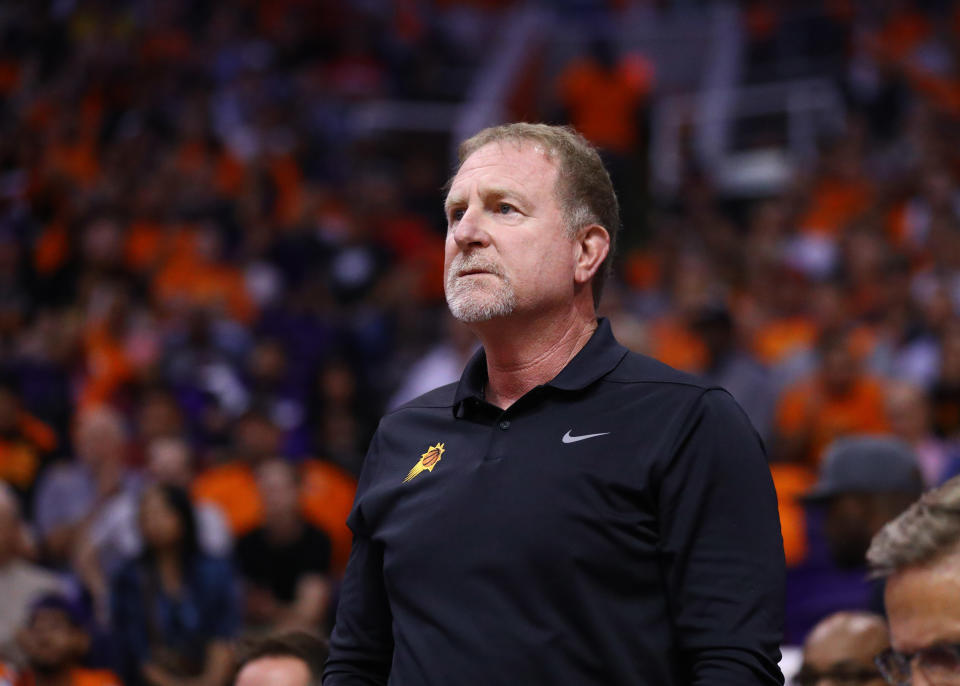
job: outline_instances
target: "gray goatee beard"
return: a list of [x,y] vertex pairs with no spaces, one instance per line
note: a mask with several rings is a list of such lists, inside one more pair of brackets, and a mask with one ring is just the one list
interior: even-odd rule
[[[516,307],[516,296],[511,284],[497,264],[478,257],[461,254],[456,257],[451,264],[445,279],[445,294],[447,303],[453,317],[465,323],[477,323],[512,314]],[[457,273],[464,270],[481,270],[497,276],[496,282],[474,283],[474,277],[458,277]]]

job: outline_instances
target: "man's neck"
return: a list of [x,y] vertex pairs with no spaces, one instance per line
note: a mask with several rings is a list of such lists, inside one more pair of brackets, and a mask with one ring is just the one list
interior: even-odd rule
[[574,311],[561,318],[541,319],[520,323],[497,321],[489,322],[487,326],[477,327],[477,334],[483,343],[486,356],[488,379],[485,395],[487,401],[504,410],[532,389],[553,379],[587,343],[598,325],[592,312],[587,316],[583,313]]
[[294,512],[272,518],[264,524],[264,530],[267,536],[268,540],[276,544],[283,545],[288,544],[297,540],[303,531],[303,523],[298,512]]

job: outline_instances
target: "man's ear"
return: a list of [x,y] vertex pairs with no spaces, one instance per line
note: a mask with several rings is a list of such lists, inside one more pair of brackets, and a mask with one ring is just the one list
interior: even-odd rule
[[598,224],[592,224],[582,228],[578,233],[577,241],[576,266],[574,277],[576,284],[585,284],[589,282],[603,263],[610,250],[610,236],[606,229]]

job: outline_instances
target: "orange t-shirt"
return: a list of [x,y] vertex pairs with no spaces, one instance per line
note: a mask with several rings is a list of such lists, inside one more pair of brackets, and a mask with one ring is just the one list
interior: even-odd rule
[[85,338],[85,347],[87,366],[87,375],[80,396],[79,404],[83,407],[90,407],[109,403],[116,391],[134,376],[134,366],[129,358],[122,342],[116,339],[105,325],[97,325],[88,332]]
[[805,458],[808,464],[812,466],[819,464],[824,448],[835,439],[845,435],[860,433],[881,433],[889,430],[884,400],[884,388],[879,380],[864,376],[855,382],[849,392],[841,396],[828,395],[817,378],[804,380],[785,390],[779,401],[775,421],[776,429],[785,437],[796,437],[806,433],[809,439],[809,450]]
[[252,470],[247,464],[235,462],[213,466],[196,477],[191,488],[194,500],[212,502],[221,509],[226,518],[234,537],[239,537],[251,531],[261,523],[263,517],[262,504],[255,477]]
[[653,69],[650,62],[639,56],[624,57],[614,69],[608,71],[588,60],[577,60],[567,67],[561,75],[558,86],[560,99],[569,110],[572,123],[587,139],[602,148],[624,154],[629,153],[637,144],[638,132],[636,112],[652,87]]
[[243,273],[231,265],[207,261],[171,259],[169,263],[157,274],[152,283],[152,291],[159,302],[164,303],[182,301],[195,306],[218,307],[240,323],[248,323],[254,318],[255,306],[247,291]]
[[848,223],[868,209],[873,198],[873,188],[867,181],[862,179],[843,181],[832,179],[825,179],[816,186],[809,206],[798,224],[802,232],[830,236],[835,236],[841,233]]
[[337,576],[344,572],[352,544],[352,533],[345,523],[352,507],[357,485],[353,477],[332,463],[316,459],[305,460],[301,467],[301,509],[305,519],[315,526],[323,530],[330,538],[332,546],[331,572]]

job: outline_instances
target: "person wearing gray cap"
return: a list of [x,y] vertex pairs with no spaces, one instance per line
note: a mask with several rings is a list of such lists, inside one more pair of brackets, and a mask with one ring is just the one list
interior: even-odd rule
[[911,448],[902,440],[886,436],[852,436],[836,440],[828,447],[815,485],[802,499],[808,503],[823,504],[826,509],[824,532],[832,559],[841,568],[852,569],[865,565],[867,550],[874,535],[887,523],[909,506],[923,492],[923,480]]

